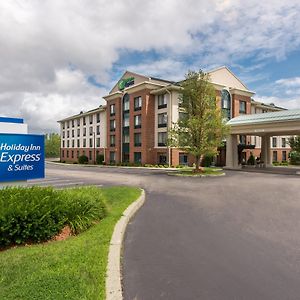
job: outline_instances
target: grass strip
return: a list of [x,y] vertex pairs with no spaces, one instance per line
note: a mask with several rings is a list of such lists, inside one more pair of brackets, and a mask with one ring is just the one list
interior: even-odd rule
[[14,248],[6,251],[0,252],[0,299],[10,300],[25,299],[105,299],[105,278],[109,244],[114,227],[125,209],[134,201],[138,198],[141,192],[138,188],[120,187],[102,188],[108,212],[106,217],[97,224],[77,236],[71,237],[67,240]]

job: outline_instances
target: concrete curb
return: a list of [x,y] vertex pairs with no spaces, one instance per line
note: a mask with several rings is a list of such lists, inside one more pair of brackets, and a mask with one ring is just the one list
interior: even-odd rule
[[139,209],[143,205],[145,201],[145,192],[142,188],[141,196],[126,209],[121,217],[115,226],[113,234],[110,243],[108,259],[106,283],[106,300],[121,300],[123,299],[121,279],[121,253],[123,241],[127,225],[131,219]]

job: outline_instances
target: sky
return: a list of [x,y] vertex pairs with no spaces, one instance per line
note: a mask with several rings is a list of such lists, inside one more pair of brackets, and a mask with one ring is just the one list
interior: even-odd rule
[[292,109],[300,107],[300,0],[253,0],[249,1],[237,0],[154,0],[150,1],[138,0],[62,0],[1,0],[0,8],[0,116],[21,117],[28,123],[30,132],[35,133],[57,132],[59,128],[56,120],[94,108],[105,103],[102,97],[106,95],[126,70],[170,80],[181,80],[188,70],[209,70],[225,65],[241,79],[249,89],[256,93],[254,99]]

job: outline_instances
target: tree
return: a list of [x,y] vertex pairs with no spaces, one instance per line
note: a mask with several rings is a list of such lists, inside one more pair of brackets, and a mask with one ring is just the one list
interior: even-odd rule
[[59,134],[55,133],[50,133],[52,134],[47,134],[45,137],[45,155],[47,158],[52,157],[52,158],[61,156],[60,155],[60,143],[61,143]]
[[291,137],[288,139],[288,143],[290,146],[292,151],[296,151],[296,152],[300,153],[300,136],[295,136],[297,137]]
[[216,100],[215,90],[213,86],[210,82],[207,74],[206,74],[201,70],[197,72],[190,71],[186,74],[185,79],[182,83],[182,89],[180,99],[180,107],[185,112],[184,117],[180,119],[177,123],[173,124],[173,128],[169,129],[169,145],[171,146],[180,148],[191,154],[195,157],[196,165],[195,172],[203,171],[203,168],[200,168],[200,160],[203,155],[217,155],[218,153],[217,148],[222,145],[222,142],[230,130],[224,121],[221,110],[217,105]]

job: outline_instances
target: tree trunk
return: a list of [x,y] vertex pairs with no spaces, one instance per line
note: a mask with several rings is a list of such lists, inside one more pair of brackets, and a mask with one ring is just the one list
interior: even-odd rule
[[195,156],[196,164],[194,172],[196,173],[200,172],[204,172],[204,170],[200,165],[200,160],[201,156],[197,156],[199,155]]

